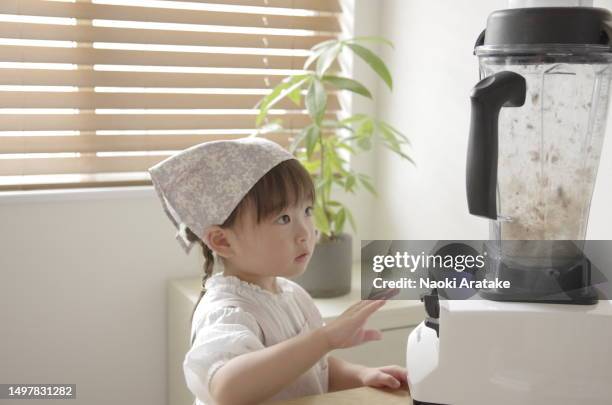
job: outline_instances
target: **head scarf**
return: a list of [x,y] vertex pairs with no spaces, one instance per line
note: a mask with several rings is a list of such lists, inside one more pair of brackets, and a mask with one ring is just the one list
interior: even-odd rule
[[194,243],[188,240],[186,232],[187,227],[203,241],[206,229],[211,226],[222,224],[229,216],[248,192],[264,175],[281,162],[294,158],[294,156],[277,144],[264,138],[249,137],[236,140],[212,141],[193,146],[178,153],[148,169],[155,189],[161,201],[164,211],[177,229],[176,238],[187,254]]

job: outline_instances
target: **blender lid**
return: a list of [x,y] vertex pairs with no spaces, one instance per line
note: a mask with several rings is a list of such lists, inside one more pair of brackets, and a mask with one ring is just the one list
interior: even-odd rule
[[584,47],[596,52],[612,52],[610,45],[610,39],[612,35],[612,15],[607,9],[587,7],[537,7],[533,8],[506,9],[495,11],[489,15],[486,29],[481,33],[476,42],[475,49],[481,51],[492,50],[512,52],[518,48],[528,50],[538,44],[540,50],[542,46],[571,47]]

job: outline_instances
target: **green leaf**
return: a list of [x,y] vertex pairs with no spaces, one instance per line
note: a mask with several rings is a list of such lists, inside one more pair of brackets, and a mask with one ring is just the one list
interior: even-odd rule
[[260,127],[267,114],[269,109],[297,88],[299,88],[305,83],[310,80],[311,75],[298,75],[294,76],[289,76],[274,88],[270,93],[260,100],[260,102],[255,106],[260,110],[256,120],[256,126]]
[[326,49],[325,47],[321,47],[321,48],[315,50],[313,47],[312,51],[313,52],[309,55],[304,64],[303,67],[304,70],[308,69],[309,66],[316,60],[317,60]]
[[330,225],[328,219],[323,210],[320,203],[316,203],[314,207],[315,226],[320,230],[323,234],[328,235],[330,234]]
[[406,154],[398,147],[394,146],[394,145],[389,143],[385,143],[385,146],[392,151],[397,154],[401,157],[407,160],[416,166],[416,164],[413,159]]
[[369,150],[371,147],[371,136],[373,135],[374,127],[373,121],[367,117],[360,125],[355,132],[356,140],[357,138],[357,145],[363,150]]
[[325,178],[320,178],[316,181],[315,186],[315,188],[322,193],[323,193],[328,186],[331,181],[331,179]]
[[300,156],[299,159],[302,164],[311,175],[318,172],[320,169],[320,161],[318,160],[309,160],[305,159]]
[[265,96],[261,99],[258,102],[255,106],[255,108],[264,108],[277,96],[281,93],[281,91],[289,87],[293,83],[295,78],[303,75],[298,75],[296,76],[290,76],[286,77],[278,84]]
[[345,210],[345,213],[348,219],[350,224],[353,231],[356,232],[357,230],[356,224],[352,215],[349,209],[347,207]]
[[256,119],[256,126],[259,127],[262,123],[266,116],[270,104],[274,99],[280,95],[283,90],[290,86],[289,81],[283,81],[273,88],[271,92],[260,100],[255,107],[259,109],[259,113]]
[[362,185],[371,193],[376,196],[377,196],[377,193],[374,187],[366,175],[359,175],[359,180]]
[[[407,160],[416,166],[416,164],[412,158],[402,151],[402,145],[400,141],[396,138],[397,133],[393,131],[392,127],[387,124],[382,122],[378,122],[377,125],[380,131],[385,147],[386,147],[401,157]],[[409,143],[410,142],[404,142]]]
[[345,191],[352,192],[353,192],[353,187],[354,187],[356,183],[356,179],[354,175],[352,174],[348,174],[346,178],[344,187]]
[[341,234],[343,231],[344,225],[346,218],[346,212],[344,208],[341,208],[336,214],[334,218],[334,233],[337,234]]
[[357,140],[357,144],[362,150],[366,151],[370,150],[372,146],[370,138],[358,138]]
[[371,92],[363,85],[357,81],[349,78],[329,75],[322,76],[322,80],[332,85],[338,89],[350,91],[361,95],[365,97],[372,98]]
[[319,140],[320,132],[320,128],[314,124],[307,127],[308,129],[306,133],[305,139],[306,147],[306,157],[310,160],[314,152]]
[[333,183],[341,187],[344,187],[344,182],[340,176],[337,175],[333,177]]
[[317,58],[319,58],[324,51],[338,43],[339,41],[335,39],[331,40],[324,41],[315,45],[311,49],[311,53],[303,65],[303,69],[307,69]]
[[332,40],[327,40],[314,45],[311,49],[313,51],[317,51],[319,50],[328,48],[340,42],[338,39],[330,39]]
[[320,78],[327,71],[334,61],[338,56],[342,48],[342,42],[337,43],[325,49],[317,59],[316,69],[316,73]]
[[[323,174],[324,178],[329,179],[329,184],[331,188],[331,180],[333,177],[333,168],[332,164],[329,163],[331,162],[325,162],[323,169]],[[329,153],[328,155],[326,150],[326,154],[325,156],[329,157]]]
[[327,187],[327,183],[329,182],[329,179],[325,178],[322,178],[318,177],[315,182],[315,188],[317,191],[318,193],[320,190],[321,194],[323,192],[325,187]]
[[382,43],[391,47],[392,48],[394,48],[394,44],[389,40],[383,37],[377,36],[363,36],[359,37],[355,37],[344,41],[345,43],[364,42],[373,42]]
[[337,148],[346,150],[347,151],[352,154],[356,154],[356,151],[349,145],[343,142],[339,142],[337,145]]
[[317,78],[313,78],[308,89],[305,100],[306,107],[310,116],[317,122],[321,122],[323,116],[326,108],[327,98],[327,94],[321,81]]
[[332,167],[332,169],[336,168],[335,169],[340,171],[344,171],[343,165],[345,162],[336,152],[335,148],[331,147],[328,147],[326,156],[327,157],[327,161]]
[[[331,171],[328,173],[324,173],[324,176],[326,180],[323,182],[322,189],[322,196],[326,201],[330,198],[332,183],[333,185]],[[329,164],[324,167],[324,172],[328,167],[329,169]]]
[[383,128],[388,131],[392,133],[397,137],[401,138],[405,143],[410,145],[411,143],[408,137],[395,128],[389,124],[383,121],[378,121],[378,123],[379,127]]
[[326,174],[326,168],[330,166],[326,163],[323,167],[323,173],[320,172],[315,174],[316,182],[315,180],[315,185],[317,197],[323,202],[327,203],[330,199],[330,194],[332,185],[333,183],[332,176]]
[[387,128],[379,124],[378,123],[377,127],[381,136],[383,137],[385,141],[394,146],[395,148],[400,149],[400,144],[394,133],[392,132]]
[[294,153],[295,153],[300,144],[305,138],[308,134],[308,130],[309,131],[311,127],[310,125],[308,126],[303,128],[298,134],[292,141],[288,148],[289,152],[293,154]]
[[301,99],[302,95],[301,91],[301,87],[297,87],[287,94],[288,97],[295,105],[299,107],[301,104]]
[[353,43],[346,44],[351,50],[368,64],[379,76],[386,83],[388,87],[392,90],[392,78],[390,73],[387,67],[380,57],[379,57],[367,48],[357,44]]

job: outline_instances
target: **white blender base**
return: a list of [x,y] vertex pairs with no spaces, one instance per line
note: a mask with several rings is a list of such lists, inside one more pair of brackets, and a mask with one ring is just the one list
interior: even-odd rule
[[440,300],[439,336],[422,322],[409,336],[407,346],[407,366],[410,390],[414,403],[458,405],[492,404],[501,405],[554,405],[571,404],[612,405],[612,301],[603,300],[594,305],[575,305],[498,302],[486,300]]

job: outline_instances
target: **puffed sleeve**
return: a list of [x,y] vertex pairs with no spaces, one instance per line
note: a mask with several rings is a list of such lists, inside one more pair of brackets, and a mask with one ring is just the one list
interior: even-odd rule
[[213,310],[207,314],[197,334],[191,349],[187,352],[183,364],[187,388],[201,401],[207,403],[210,399],[210,383],[214,375],[222,365],[234,357],[264,348],[262,332],[255,318],[249,313],[237,307],[226,307]]

